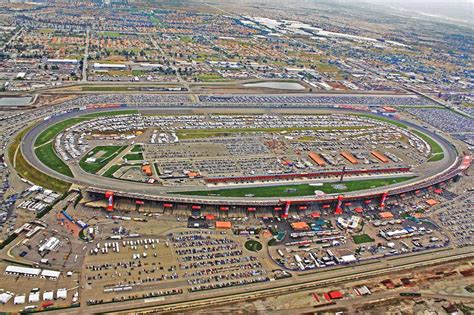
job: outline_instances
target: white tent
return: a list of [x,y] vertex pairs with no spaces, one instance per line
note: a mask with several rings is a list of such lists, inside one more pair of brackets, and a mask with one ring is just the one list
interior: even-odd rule
[[20,304],[24,304],[26,300],[26,296],[24,295],[19,295],[15,296],[14,300],[14,304],[16,305]]
[[50,301],[54,299],[54,292],[52,291],[45,291],[43,294],[43,300],[46,301]]
[[352,255],[349,255],[341,256],[342,261],[345,263],[349,263],[356,262],[357,260],[355,256],[351,254]]
[[63,299],[64,301],[67,297],[67,289],[63,288],[64,289],[58,289],[56,294],[56,298],[59,299]]
[[41,277],[57,280],[55,279],[58,279],[60,275],[60,272],[58,271],[44,269],[41,273]]
[[10,265],[9,267],[8,265],[5,271],[8,274],[19,275],[26,276],[30,276],[35,277],[39,275],[41,271],[41,269],[16,266]]
[[1,293],[0,296],[0,303],[2,304],[6,304],[12,297],[12,295],[7,293]]
[[40,298],[40,293],[38,292],[34,292],[33,294],[33,292],[29,294],[29,303],[34,303],[39,302]]

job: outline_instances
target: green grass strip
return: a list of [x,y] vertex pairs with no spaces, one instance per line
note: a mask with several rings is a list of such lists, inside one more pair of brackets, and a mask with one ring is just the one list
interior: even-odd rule
[[59,158],[54,150],[52,141],[35,149],[35,153],[39,160],[44,164],[50,168],[60,173],[69,177],[74,177],[70,169],[66,163],[60,158]]
[[[247,195],[252,195],[255,197],[274,197],[297,196],[305,196],[314,195],[314,190],[322,191],[327,194],[348,192],[381,187],[394,184],[409,180],[415,178],[412,176],[408,177],[397,177],[385,179],[376,179],[360,180],[339,182],[325,183],[321,186],[313,186],[308,184],[290,185],[267,186],[224,189],[215,190],[189,191],[177,192],[177,194],[186,195],[209,196],[236,197],[244,197]],[[332,186],[342,183],[347,189],[337,189]]]

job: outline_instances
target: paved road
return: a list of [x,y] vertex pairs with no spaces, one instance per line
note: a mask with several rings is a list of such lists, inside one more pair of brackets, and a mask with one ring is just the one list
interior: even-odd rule
[[88,28],[86,32],[86,37],[85,50],[83,60],[82,78],[81,80],[82,82],[86,82],[87,80],[87,71],[88,65],[89,49],[90,35],[90,31]]
[[[170,192],[174,188],[165,188],[143,183],[135,183],[131,185],[127,182],[120,180],[107,178],[97,175],[84,172],[81,168],[76,165],[72,165],[71,169],[75,178],[72,179],[49,168],[39,161],[34,152],[34,143],[36,138],[43,130],[60,121],[74,117],[98,111],[106,111],[111,109],[89,110],[71,112],[54,117],[46,121],[40,123],[26,134],[22,142],[21,149],[23,154],[30,164],[41,171],[54,177],[80,185],[118,191],[124,191],[143,194],[158,195],[163,195],[165,190]],[[410,122],[403,122],[411,127],[423,131],[439,142],[442,146],[446,158],[441,162],[435,163],[431,172],[422,175],[412,180],[407,181],[402,184],[395,184],[388,187],[367,190],[363,193],[372,194],[382,193],[388,189],[416,183],[427,179],[447,169],[457,161],[457,154],[454,147],[448,141],[437,134],[422,128]],[[166,110],[166,108],[135,107],[140,110],[155,111]],[[229,201],[249,201],[249,198],[225,198]],[[251,198],[255,201],[270,200],[276,201],[280,198]],[[219,200],[219,197],[200,197],[195,200],[209,199]],[[349,192],[346,196],[351,196]],[[179,190],[183,190],[182,186]]]

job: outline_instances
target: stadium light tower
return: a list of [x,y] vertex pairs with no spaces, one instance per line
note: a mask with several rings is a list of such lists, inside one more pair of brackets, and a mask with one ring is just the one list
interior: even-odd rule
[[340,178],[340,182],[342,182],[345,174],[346,168],[346,166],[344,166],[342,170],[342,173]]

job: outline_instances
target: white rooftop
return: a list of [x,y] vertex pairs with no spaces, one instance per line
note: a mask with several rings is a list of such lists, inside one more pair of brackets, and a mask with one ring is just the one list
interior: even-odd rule
[[5,271],[5,272],[10,273],[16,273],[20,274],[33,276],[37,276],[41,273],[41,269],[24,267],[18,266],[14,266],[10,265],[9,267],[8,265]]
[[43,300],[46,301],[53,300],[54,298],[54,292],[52,291],[45,291],[43,294]]
[[40,293],[38,292],[34,293],[30,293],[29,295],[29,299],[28,299],[30,303],[34,303],[39,301],[40,299]]
[[61,272],[59,271],[49,270],[45,269],[41,272],[41,276],[51,278],[57,278],[59,277]]
[[17,295],[16,297],[15,295],[14,302],[12,302],[16,305],[20,304],[24,304],[26,300],[26,296],[24,295]]
[[7,293],[1,293],[0,296],[0,303],[2,304],[6,304],[12,297],[12,295]]
[[58,289],[57,291],[56,298],[59,299],[66,299],[67,297],[67,289],[63,288],[64,289]]
[[340,258],[344,261],[342,262],[355,262],[356,260],[355,256],[351,254],[351,255],[340,256],[342,257]]

